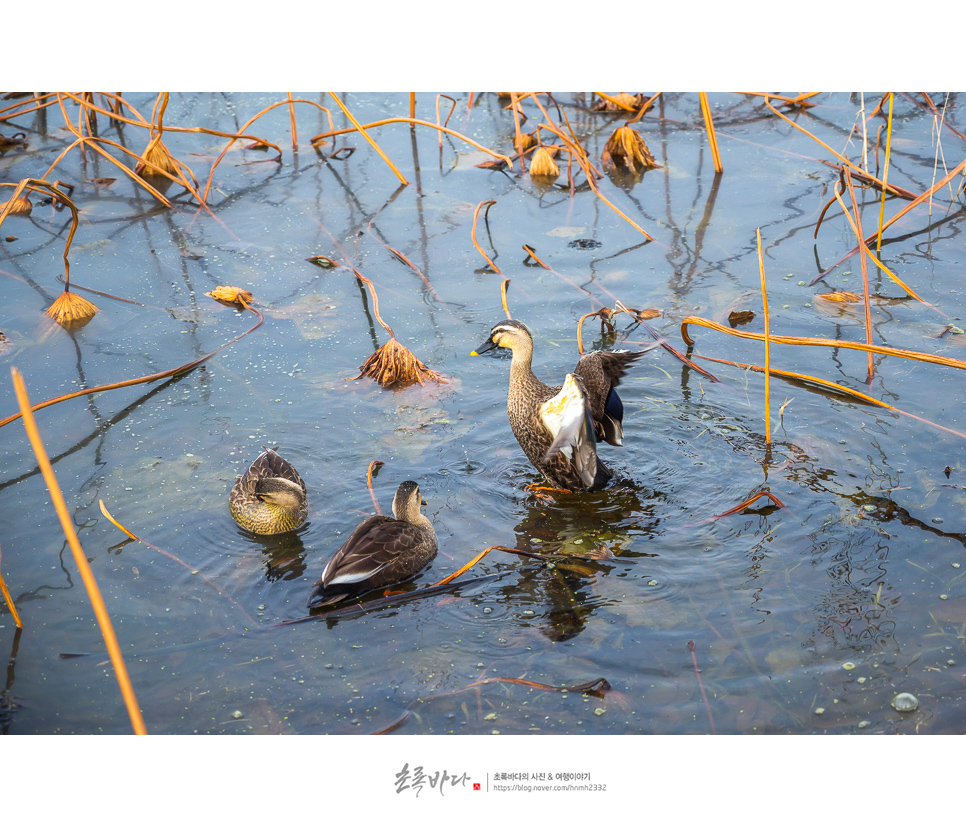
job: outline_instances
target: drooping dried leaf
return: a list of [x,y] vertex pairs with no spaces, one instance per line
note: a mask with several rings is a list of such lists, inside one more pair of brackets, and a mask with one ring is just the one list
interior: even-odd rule
[[529,167],[531,178],[539,182],[550,183],[554,182],[559,176],[559,167],[554,160],[554,152],[545,147],[540,147],[535,151]]
[[448,382],[446,377],[430,369],[406,348],[399,343],[395,338],[391,339],[370,355],[360,367],[360,374],[349,379],[359,379],[364,376],[372,377],[381,387],[388,387],[399,384],[405,385],[417,382],[423,386],[426,380],[442,383]]
[[827,293],[818,294],[817,297],[825,301],[833,303],[844,304],[859,303],[863,297],[852,291],[832,291]]
[[23,194],[12,200],[0,203],[0,213],[9,205],[8,215],[25,215],[30,213],[32,209],[32,205],[27,196]]
[[530,133],[521,133],[519,137],[519,147],[515,149],[519,152],[528,150],[539,142],[538,141],[534,131]]
[[313,256],[306,259],[307,261],[325,269],[331,269],[338,266],[335,262],[324,256]]
[[248,307],[253,300],[253,296],[251,292],[237,287],[229,286],[218,286],[213,291],[204,294],[220,302],[228,304],[235,304]]
[[755,315],[754,312],[746,310],[742,310],[740,311],[733,311],[729,313],[728,318],[729,326],[734,327],[750,323],[754,319]]
[[504,170],[507,166],[507,162],[502,159],[494,159],[490,160],[486,160],[480,163],[477,163],[474,167],[486,169]]
[[98,307],[83,297],[68,291],[64,291],[47,310],[46,314],[62,326],[77,326],[87,323],[98,311]]
[[618,173],[627,173],[637,176],[654,167],[659,167],[640,134],[633,128],[628,125],[623,125],[615,130],[606,144],[602,156],[602,162],[606,171]]
[[134,172],[140,176],[161,176],[166,173],[177,177],[179,173],[179,169],[173,158],[158,136],[150,141],[143,155],[143,160],[136,165]]
[[646,100],[644,94],[631,95],[625,92],[621,92],[607,99],[602,99],[594,104],[591,108],[592,111],[625,111],[629,108],[635,110],[640,109]]

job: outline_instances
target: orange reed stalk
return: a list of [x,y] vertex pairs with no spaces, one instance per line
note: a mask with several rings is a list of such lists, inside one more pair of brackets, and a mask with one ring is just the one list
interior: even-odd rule
[[367,475],[367,485],[376,514],[381,515],[382,512],[374,491],[373,484],[373,477],[375,469],[383,465],[383,462],[379,460],[372,460],[368,468]]
[[403,185],[409,185],[408,181],[399,171],[374,140],[370,136],[367,132],[359,123],[334,92],[329,92],[328,95],[332,97],[355,127],[371,145],[399,179]]
[[[770,341],[779,344],[803,346],[819,346],[848,349],[902,358],[966,370],[966,362],[942,356],[915,351],[890,348],[885,346],[841,340],[809,337],[788,337],[769,334]],[[762,334],[738,330],[698,316],[687,316],[681,322],[681,333],[683,340],[690,346],[696,342],[688,333],[688,326],[693,324],[743,339],[760,340],[765,339]]]
[[514,148],[519,156],[522,173],[526,173],[527,169],[525,158],[523,141],[521,135],[519,96],[516,92],[510,92],[511,106],[514,119],[514,128],[515,132],[514,139]]
[[507,290],[511,279],[507,278],[501,284],[501,298],[503,309],[507,319],[513,319],[509,309],[507,301]]
[[[868,241],[866,241],[865,249],[865,253],[874,263],[903,289],[907,293],[918,301],[938,311],[938,308],[921,298],[913,289],[908,286],[891,270],[868,249]],[[841,194],[837,183],[834,191],[834,195],[831,201],[837,201],[842,209],[844,215],[850,224],[857,237],[861,237],[858,228],[855,223],[851,214],[846,207],[841,198]]]
[[[887,180],[891,148],[891,139],[893,119],[893,105],[894,93],[889,92],[889,108],[887,124],[887,138],[882,180],[884,186]],[[884,216],[885,188],[883,188],[881,196],[880,207],[879,225],[877,238],[876,249],[877,253],[881,251],[882,225]]]
[[287,100],[289,107],[290,123],[292,138],[292,146],[294,151],[298,151],[298,144],[296,123],[294,105],[294,100],[291,92],[287,92]]
[[[852,204],[854,224],[858,241],[859,249],[861,273],[863,282],[863,293],[866,340],[868,344],[872,344],[871,306],[868,273],[868,265],[866,257],[868,249],[863,237],[860,213],[856,200],[851,175],[848,169],[845,169],[845,178],[849,191]],[[874,374],[873,357],[870,352],[867,356],[868,381],[871,382]]]
[[17,628],[23,628],[23,624],[15,606],[6,584],[3,579],[2,572],[0,572],[0,591],[8,607],[12,614],[15,624]]
[[[881,407],[921,422],[931,427],[966,439],[966,433],[961,432],[951,429],[895,407],[868,395],[822,378],[777,369],[773,367],[769,370],[772,375],[821,387],[831,389],[869,404]],[[756,365],[701,355],[694,355],[699,359],[715,362],[758,372],[763,372],[764,368]]]
[[467,571],[478,562],[486,555],[493,550],[498,550],[509,553],[542,558],[537,554],[522,550],[500,546],[491,546],[484,550],[458,570],[441,580],[440,580],[429,587],[435,587],[447,584]]
[[413,125],[421,125],[445,132],[456,137],[478,149],[496,158],[504,161],[511,171],[513,167],[512,158],[496,152],[483,146],[466,136],[452,129],[420,119],[400,117],[394,117],[381,120],[357,127],[338,129],[340,130],[331,129],[327,132],[313,136],[310,141],[314,144],[322,140],[335,136],[353,132],[357,130],[364,131],[376,127],[394,123],[405,123]]
[[699,92],[699,97],[701,110],[705,123],[712,155],[715,172],[721,174],[723,170],[710,108],[706,92]]
[[11,374],[21,412],[24,416],[24,426],[26,431],[63,529],[89,597],[99,626],[103,636],[134,731],[137,735],[146,735],[147,731],[107,609],[93,573],[81,546],[67,506],[42,442],[32,410],[22,375],[14,366]]
[[756,233],[758,259],[759,263],[763,308],[765,355],[765,406],[766,428],[766,443],[771,444],[770,413],[770,351],[769,328],[769,312],[761,243],[760,226]]

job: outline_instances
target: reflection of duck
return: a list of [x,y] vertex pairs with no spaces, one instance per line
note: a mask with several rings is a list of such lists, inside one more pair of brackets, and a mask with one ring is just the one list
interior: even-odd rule
[[296,529],[307,519],[308,505],[305,485],[295,468],[274,450],[264,447],[265,451],[257,457],[244,474],[237,480],[230,493],[229,505],[232,516],[240,526],[254,533],[263,535],[284,533]]
[[622,445],[623,405],[615,390],[630,364],[644,354],[625,351],[612,352],[596,351],[581,356],[573,373],[567,375],[563,386],[548,387],[532,372],[533,337],[524,323],[514,320],[504,320],[493,327],[487,340],[471,355],[479,355],[498,347],[509,348],[512,354],[507,410],[512,431],[533,465],[557,488],[576,491],[599,489],[611,479],[612,473],[596,456],[596,441],[603,440],[614,446]]
[[432,522],[421,513],[422,500],[418,485],[413,480],[400,483],[393,501],[393,518],[381,515],[372,516],[363,521],[328,562],[308,601],[308,608],[317,607],[399,582],[416,574],[436,556],[438,544]]
[[270,582],[281,580],[289,581],[300,578],[306,569],[306,547],[299,533],[295,531],[271,536],[261,536],[246,530],[240,530],[238,535],[250,545],[249,550],[243,555],[258,558],[265,570],[265,578]]

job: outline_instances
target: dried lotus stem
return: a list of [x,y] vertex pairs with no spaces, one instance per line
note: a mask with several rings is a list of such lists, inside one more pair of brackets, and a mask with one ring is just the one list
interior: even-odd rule
[[447,378],[429,368],[410,351],[396,340],[392,328],[381,318],[378,307],[378,299],[373,282],[354,269],[355,277],[367,286],[372,297],[375,317],[390,335],[390,340],[372,353],[360,367],[360,373],[348,380],[355,380],[366,376],[372,378],[382,387],[418,382],[422,386],[427,381],[443,383],[448,382]]
[[699,95],[701,110],[703,115],[710,145],[715,172],[719,174],[723,172],[723,169],[718,148],[710,107],[706,92],[700,92]]

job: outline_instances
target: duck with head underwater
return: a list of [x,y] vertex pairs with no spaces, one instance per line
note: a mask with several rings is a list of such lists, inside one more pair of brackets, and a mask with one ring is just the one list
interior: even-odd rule
[[614,446],[623,446],[623,405],[615,389],[627,372],[629,365],[648,351],[595,351],[583,355],[562,386],[547,386],[532,372],[533,338],[527,326],[517,320],[507,319],[493,326],[487,340],[471,354],[475,356],[500,348],[509,348],[512,352],[507,410],[511,429],[530,461],[556,489],[570,491],[585,491],[601,489],[609,482],[613,474],[597,456],[596,443],[602,440]]
[[264,446],[265,451],[259,455],[244,474],[238,478],[230,493],[229,504],[231,515],[240,526],[256,534],[271,535],[289,532],[296,529],[306,520],[308,513],[308,504],[305,484],[294,467],[273,449]]
[[415,481],[405,481],[397,488],[392,507],[394,517],[375,515],[363,521],[327,563],[308,600],[309,609],[336,602],[406,580],[421,570],[437,555],[437,539],[432,523],[421,511],[421,506],[426,504]]

